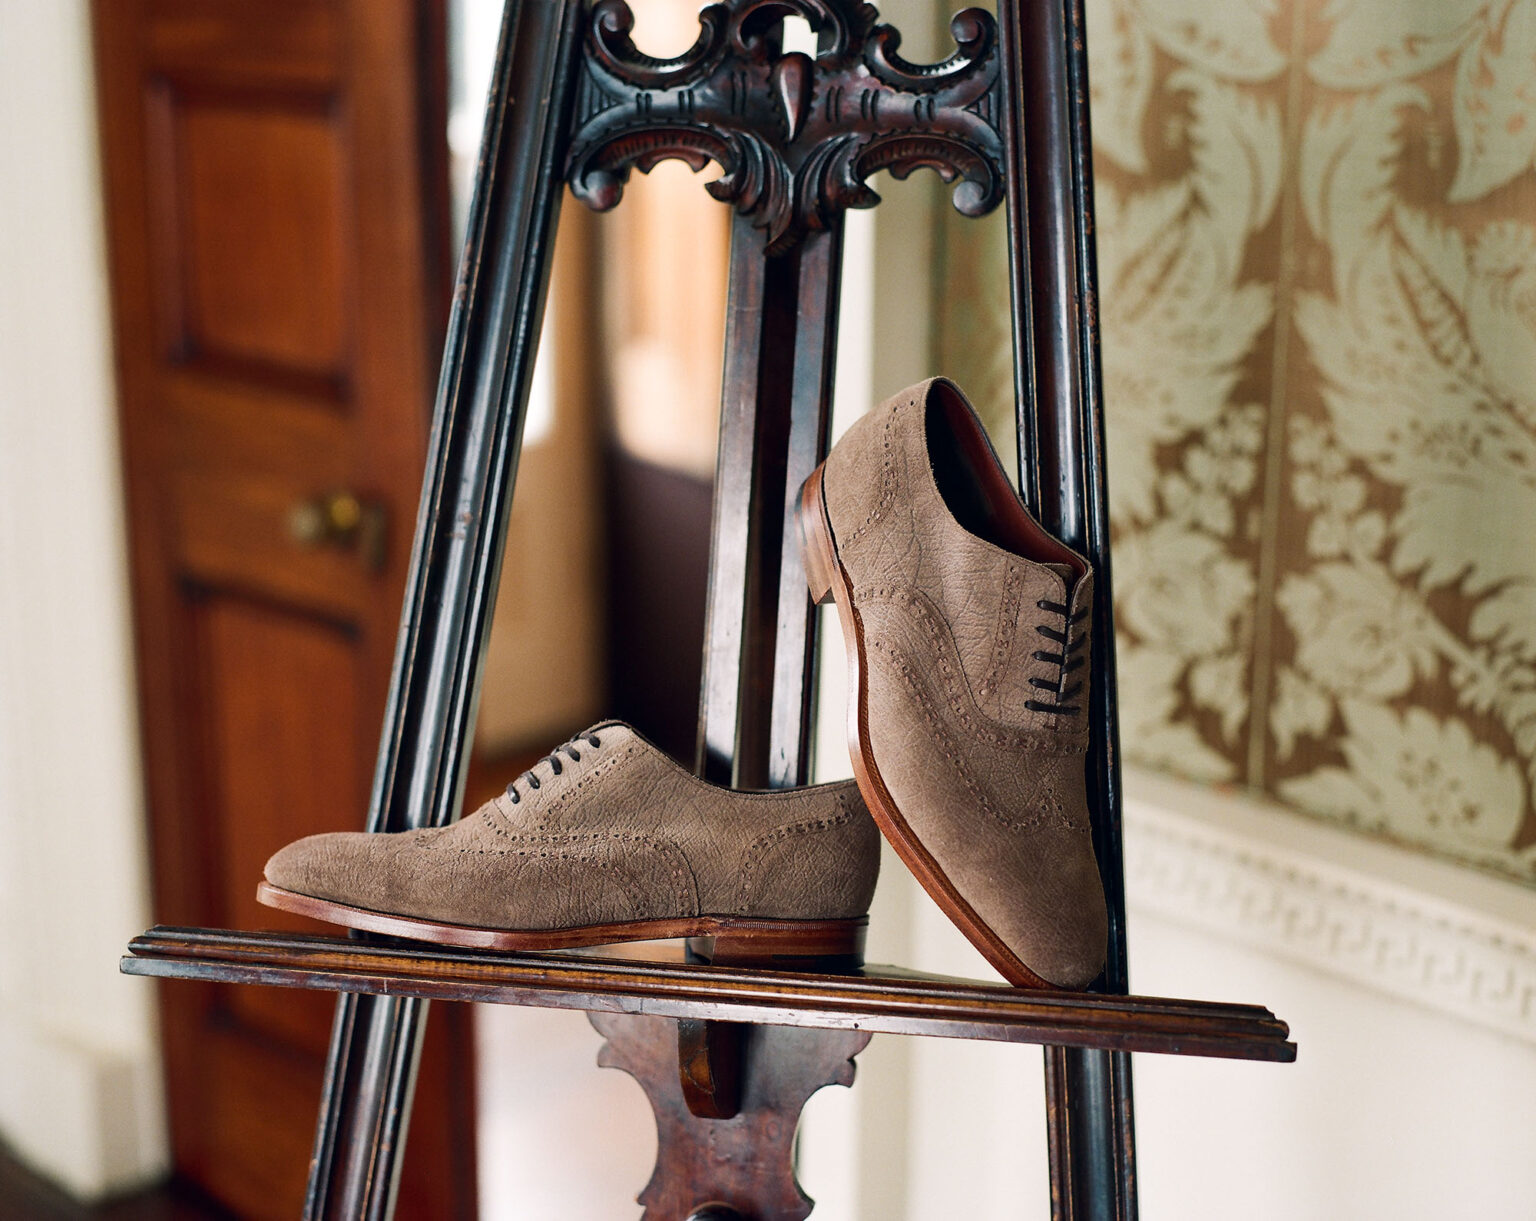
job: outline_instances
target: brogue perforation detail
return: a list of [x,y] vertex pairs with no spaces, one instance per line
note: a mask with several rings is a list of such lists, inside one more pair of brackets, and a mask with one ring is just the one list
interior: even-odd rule
[[979,686],[978,695],[989,695],[997,690],[998,676],[1011,657],[1018,624],[1018,616],[1023,580],[1022,572],[1014,563],[1008,563],[1006,567],[992,652],[988,666]]
[[736,914],[747,914],[754,898],[754,889],[758,882],[757,871],[767,850],[783,840],[846,826],[852,817],[847,805],[846,796],[840,793],[836,800],[838,812],[835,816],[821,819],[810,819],[780,826],[758,837],[742,854],[741,885],[735,910]]
[[882,432],[882,453],[881,492],[880,496],[865,518],[864,522],[843,540],[844,545],[855,542],[884,517],[895,497],[898,483],[894,467],[892,434],[895,422],[897,408],[893,407],[887,416]]
[[1018,729],[1008,733],[979,709],[959,662],[957,650],[942,619],[924,596],[903,587],[877,586],[859,592],[856,601],[861,607],[873,602],[904,608],[916,618],[928,640],[938,663],[937,668],[943,678],[948,705],[958,722],[970,734],[998,747],[1056,754],[1081,753],[1086,750],[1086,741],[1081,734],[1068,736],[1051,725],[1039,730]]
[[504,838],[521,834],[526,830],[543,830],[551,828],[553,815],[578,794],[604,776],[615,770],[634,756],[636,747],[631,742],[623,750],[600,761],[584,773],[572,784],[564,788],[538,814],[538,821],[530,828],[525,828],[512,820],[499,799],[491,803],[490,808],[495,811],[502,825],[491,824],[491,831]]
[[1061,802],[1048,782],[1044,786],[1049,798],[1044,810],[1033,809],[1021,817],[1010,816],[999,810],[970,771],[928,695],[919,682],[911,666],[896,647],[885,641],[869,641],[871,651],[885,656],[906,685],[914,702],[920,710],[942,754],[980,811],[999,825],[1010,830],[1027,831],[1047,828],[1074,831],[1087,831],[1086,827],[1068,817]]
[[517,784],[524,781],[530,790],[535,792],[541,789],[544,783],[537,775],[538,766],[547,763],[550,767],[552,778],[558,778],[563,774],[565,766],[561,758],[563,753],[574,763],[582,762],[581,746],[586,745],[589,751],[599,749],[602,743],[594,731],[586,731],[560,745],[542,757],[507,786],[504,795],[515,804],[520,804],[522,796]]
[[[511,833],[498,832],[508,843],[544,844],[543,848],[534,846],[497,848],[438,847],[432,844],[420,845],[427,849],[453,855],[537,858],[576,861],[608,869],[620,869],[619,865],[594,857],[590,851],[608,843],[633,844],[651,848],[669,859],[678,909],[697,908],[697,897],[690,905],[689,886],[692,875],[681,849],[670,840],[644,835],[613,832]],[[587,844],[589,852],[562,852],[554,849],[561,844],[569,845]]]

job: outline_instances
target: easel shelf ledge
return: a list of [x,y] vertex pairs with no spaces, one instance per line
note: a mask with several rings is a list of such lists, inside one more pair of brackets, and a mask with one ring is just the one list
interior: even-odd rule
[[398,996],[998,1041],[1280,1062],[1296,1059],[1287,1025],[1262,1006],[1139,996],[1033,991],[873,965],[851,974],[807,974],[754,968],[602,956],[588,952],[513,954],[454,949],[388,940],[158,927],[133,940],[121,968],[131,974]]

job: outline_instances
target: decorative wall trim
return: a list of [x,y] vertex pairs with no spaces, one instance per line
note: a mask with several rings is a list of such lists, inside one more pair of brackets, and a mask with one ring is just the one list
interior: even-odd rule
[[1128,775],[1125,826],[1127,900],[1133,921],[1138,910],[1200,929],[1531,1043],[1536,1043],[1536,892],[1335,828],[1233,791],[1215,790],[1132,770]]

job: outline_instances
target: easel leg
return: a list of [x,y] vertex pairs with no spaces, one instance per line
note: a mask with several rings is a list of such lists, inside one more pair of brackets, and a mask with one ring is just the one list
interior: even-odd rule
[[1128,1155],[1131,1139],[1129,1053],[1045,1047],[1045,1071],[1052,1211],[1053,1221],[1136,1221],[1138,1214],[1133,1158]]

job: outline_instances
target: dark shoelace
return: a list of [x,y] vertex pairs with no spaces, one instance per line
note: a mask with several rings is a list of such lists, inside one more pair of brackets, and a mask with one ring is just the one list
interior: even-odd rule
[[1034,658],[1058,666],[1058,675],[1055,682],[1038,678],[1030,678],[1031,685],[1054,696],[1056,702],[1048,703],[1032,699],[1025,702],[1026,709],[1055,714],[1076,714],[1081,706],[1064,702],[1081,692],[1082,682],[1067,685],[1069,675],[1084,664],[1084,657],[1079,654],[1087,640],[1086,631],[1079,631],[1073,640],[1073,628],[1089,615],[1087,607],[1073,615],[1068,606],[1042,599],[1036,603],[1040,609],[1062,618],[1063,630],[1041,625],[1035,629],[1038,634],[1062,647],[1058,654],[1037,649],[1033,654]]
[[595,733],[585,732],[560,745],[539,760],[507,786],[506,793],[514,803],[520,802],[521,796],[517,788],[517,782],[527,779],[529,789],[538,790],[543,786],[535,773],[540,764],[549,763],[554,776],[561,776],[563,769],[560,753],[565,753],[575,762],[580,762],[582,756],[576,746],[583,740],[594,749],[600,748],[601,740]]

